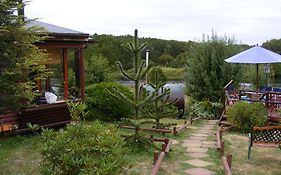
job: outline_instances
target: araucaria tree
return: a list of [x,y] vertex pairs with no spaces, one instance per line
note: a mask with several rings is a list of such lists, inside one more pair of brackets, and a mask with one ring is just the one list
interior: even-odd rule
[[121,62],[117,62],[117,64],[120,70],[123,75],[124,76],[130,80],[134,81],[135,86],[134,87],[134,98],[133,100],[126,98],[123,94],[119,94],[119,99],[121,96],[121,99],[125,101],[134,108],[134,116],[133,116],[131,121],[131,119],[124,119],[123,121],[124,123],[132,125],[136,127],[135,132],[135,136],[138,137],[139,133],[139,129],[142,122],[139,120],[142,118],[141,113],[141,109],[149,102],[152,97],[152,96],[147,97],[143,99],[141,97],[141,81],[144,77],[148,71],[150,67],[145,67],[145,60],[141,60],[140,57],[141,51],[143,51],[147,45],[148,44],[144,43],[140,44],[138,40],[138,32],[139,31],[135,30],[134,35],[134,42],[129,43],[123,46],[128,50],[128,51],[132,53],[133,59],[133,74],[126,73],[124,69]]
[[46,55],[33,44],[42,39],[36,35],[37,28],[27,28],[26,25],[29,22],[23,20],[24,17],[20,15],[16,15],[17,10],[24,7],[25,4],[14,0],[2,0],[0,4],[0,83],[0,113],[5,109],[17,109],[20,107],[25,107],[29,105],[36,95],[33,91],[35,87],[35,81],[42,78],[46,75],[45,66],[42,64],[46,58]]
[[159,121],[163,118],[170,117],[176,117],[182,113],[182,110],[178,110],[174,105],[178,100],[179,99],[175,99],[173,102],[169,101],[170,89],[164,87],[165,84],[167,79],[160,68],[156,67],[151,70],[149,76],[150,74],[149,79],[150,85],[153,89],[153,91],[147,93],[151,93],[154,97],[151,101],[153,102],[144,108],[144,115],[145,115],[149,118],[155,120],[150,123],[152,123],[156,125],[154,126],[158,129],[168,127],[174,125],[173,123],[165,124],[164,124]]
[[212,35],[208,40],[196,45],[191,48],[189,57],[188,57],[186,69],[186,84],[187,94],[196,100],[202,101],[207,100],[213,102],[217,102],[221,99],[223,92],[223,88],[231,79],[238,80],[241,75],[240,69],[240,65],[228,64],[223,60],[239,52],[241,48],[237,45],[235,45],[234,41],[229,39],[223,38],[219,38],[216,34],[212,34]]

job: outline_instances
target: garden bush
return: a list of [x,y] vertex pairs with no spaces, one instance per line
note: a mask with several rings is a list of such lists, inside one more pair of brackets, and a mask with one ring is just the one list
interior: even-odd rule
[[134,98],[133,97],[133,93],[127,87],[117,83],[111,82],[103,82],[101,83],[95,84],[88,87],[87,87],[86,91],[87,97],[87,104],[89,112],[86,118],[87,119],[99,119],[105,121],[116,121],[129,116],[132,115],[133,111],[132,112],[132,107],[127,104],[114,96],[117,93],[116,90],[120,91],[123,94],[130,99]]
[[195,117],[199,117],[199,116],[210,119],[214,119],[218,118],[221,114],[223,105],[221,103],[217,102],[211,102],[206,100],[204,101],[197,101],[193,99],[190,97],[188,101],[187,100],[188,105],[187,103],[186,113],[190,116],[194,118]]
[[240,101],[242,102],[237,102],[228,108],[226,112],[228,122],[240,129],[244,132],[250,132],[253,126],[262,126],[266,123],[267,119],[267,113],[266,109],[262,103],[256,102],[252,103],[244,102]]
[[58,132],[50,130],[44,130],[42,134],[43,142],[43,147],[42,151],[43,161],[41,165],[41,173],[49,175],[52,174],[64,174],[66,175],[89,174],[110,175],[123,174],[129,163],[124,158],[124,140],[118,133],[118,129],[113,125],[104,125],[99,122],[94,122],[91,126],[81,125],[83,124],[69,126],[62,132]]

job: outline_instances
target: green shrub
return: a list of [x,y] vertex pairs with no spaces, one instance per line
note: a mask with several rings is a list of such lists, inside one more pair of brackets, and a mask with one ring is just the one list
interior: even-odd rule
[[240,102],[236,102],[236,103],[229,107],[226,112],[228,122],[240,129],[244,132],[250,132],[253,126],[261,126],[265,124],[267,120],[267,113],[266,109],[262,103],[254,102],[255,103]]
[[110,68],[108,59],[102,55],[97,55],[93,54],[91,57],[85,60],[86,62],[86,83],[88,84],[92,84],[107,81],[109,81],[110,77],[109,79]]
[[48,130],[43,131],[42,136],[44,145],[42,151],[43,161],[41,167],[41,174],[63,174],[67,175],[88,174],[111,175],[122,174],[127,167],[127,162],[124,158],[124,148],[123,150],[124,143],[123,139],[118,133],[118,129],[113,125],[108,125],[106,126],[98,122],[94,122],[91,126],[82,125],[68,126],[64,132],[59,132]]
[[161,67],[161,68],[163,72],[167,77],[167,80],[170,81],[174,81],[178,80],[179,81],[183,81],[184,79],[184,74],[185,74],[184,70],[185,72],[184,68],[177,68],[165,67]]
[[115,88],[119,90],[121,92],[127,97],[131,99],[133,98],[133,94],[127,87],[117,83],[111,82],[104,82],[89,86],[86,90],[87,96],[87,104],[89,112],[87,116],[88,119],[99,119],[105,121],[111,121],[120,120],[121,118],[125,118],[131,115],[132,115],[133,111],[132,112],[132,107],[117,98],[113,96],[116,92]]
[[189,116],[194,117],[192,118],[200,116],[205,118],[214,119],[219,117],[222,111],[222,107],[223,107],[221,103],[217,102],[211,102],[206,100],[204,101],[197,101],[193,99],[190,97],[189,101],[186,108],[186,112],[188,115]]

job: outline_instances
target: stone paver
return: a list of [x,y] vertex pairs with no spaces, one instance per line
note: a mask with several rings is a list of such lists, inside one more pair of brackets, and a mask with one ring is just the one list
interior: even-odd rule
[[199,140],[203,141],[206,140],[206,137],[203,137],[199,136],[201,137],[197,136],[190,136],[191,137],[188,139],[192,140]]
[[193,160],[188,160],[184,162],[187,163],[193,166],[198,167],[206,167],[214,164],[203,160],[197,159],[191,159]]
[[198,131],[197,134],[204,134],[209,136],[210,135],[215,134],[216,133],[211,130],[201,130],[203,131]]
[[203,144],[199,147],[206,148],[216,148],[216,145],[215,144],[209,145],[211,144],[204,144],[206,145]]
[[196,143],[202,143],[202,140],[185,140],[183,143],[183,144]]
[[188,155],[193,158],[203,158],[208,157],[208,154],[204,153],[189,153]]
[[211,132],[211,134],[215,133],[215,131],[211,129],[204,129],[200,130],[196,133],[201,133],[204,134],[202,133],[210,134]]
[[211,145],[212,144],[216,144],[216,141],[202,141],[202,144],[207,144]]
[[183,143],[183,145],[181,146],[188,147],[199,147],[203,144],[200,142],[193,142],[189,143]]
[[207,149],[206,148],[202,148],[198,147],[199,148],[187,148],[187,150],[186,151],[190,153],[207,153]]
[[189,157],[190,158],[182,163],[186,163],[196,168],[190,168],[186,170],[185,171],[186,174],[193,175],[211,175],[215,174],[215,173],[207,169],[208,166],[214,165],[213,163],[203,160],[200,159],[204,158],[208,158],[209,156],[207,153],[208,149],[212,149],[216,148],[216,142],[210,140],[215,139],[215,129],[217,124],[217,120],[210,120],[206,122],[206,124],[200,127],[192,127],[193,130],[194,128],[194,133],[193,133],[183,142],[182,147],[186,147],[186,151]]
[[186,172],[186,173],[190,175],[212,175],[215,173],[211,171],[204,168],[191,168],[184,171]]
[[214,129],[214,127],[209,125],[205,125],[207,126],[204,126],[200,129],[205,130],[210,130]]
[[197,133],[195,134],[191,134],[191,136],[202,137],[208,137],[208,135],[206,134]]

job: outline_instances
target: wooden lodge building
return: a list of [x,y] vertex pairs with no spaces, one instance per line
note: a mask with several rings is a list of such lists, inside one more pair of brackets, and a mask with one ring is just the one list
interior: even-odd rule
[[44,97],[38,98],[37,107],[29,108],[23,110],[18,113],[12,113],[0,115],[0,133],[17,133],[27,131],[30,129],[25,125],[28,123],[37,124],[43,127],[60,128],[71,122],[70,115],[65,101],[70,99],[81,100],[85,100],[85,76],[83,52],[90,41],[89,34],[57,26],[50,24],[37,21],[32,21],[26,26],[29,27],[35,26],[42,27],[48,34],[49,38],[42,42],[34,43],[40,48],[46,49],[50,56],[50,60],[46,63],[46,67],[50,69],[53,73],[53,75],[44,81],[38,81],[36,82],[38,90],[42,94],[49,91],[57,97],[56,102],[49,104]]

